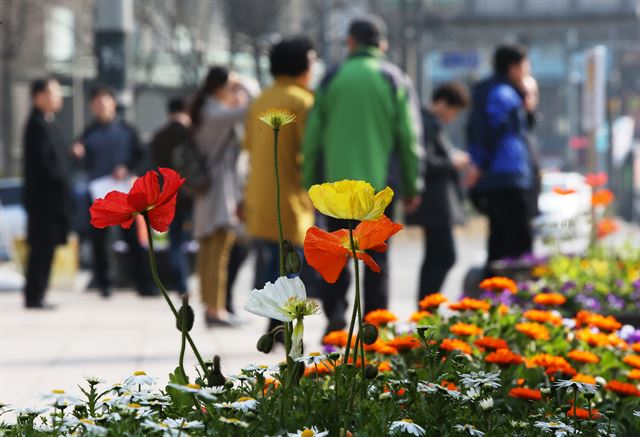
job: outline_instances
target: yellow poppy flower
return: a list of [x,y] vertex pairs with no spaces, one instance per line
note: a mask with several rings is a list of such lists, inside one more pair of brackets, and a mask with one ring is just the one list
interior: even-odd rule
[[271,109],[263,113],[259,114],[258,118],[265,123],[275,130],[278,130],[285,125],[296,121],[296,117],[294,113],[286,109]]
[[350,219],[362,221],[370,221],[379,219],[390,203],[394,194],[392,189],[388,187],[376,194],[374,188],[368,183],[364,181],[343,180],[337,182],[315,185],[310,188],[309,194],[314,206],[322,213],[328,216],[340,219]]

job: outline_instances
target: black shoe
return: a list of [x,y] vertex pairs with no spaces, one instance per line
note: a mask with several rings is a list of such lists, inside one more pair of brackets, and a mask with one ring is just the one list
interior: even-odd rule
[[160,296],[160,292],[156,289],[147,289],[143,290],[138,290],[137,294],[141,297],[156,297]]
[[100,294],[104,299],[111,297],[112,293],[112,289],[109,287],[101,287],[100,290]]
[[213,317],[207,315],[205,316],[206,326],[209,328],[217,326],[220,327],[237,327],[242,323],[235,319],[231,317],[225,319],[221,319]]
[[58,306],[48,303],[42,302],[38,302],[36,303],[26,303],[25,306],[26,309],[49,310],[53,310]]

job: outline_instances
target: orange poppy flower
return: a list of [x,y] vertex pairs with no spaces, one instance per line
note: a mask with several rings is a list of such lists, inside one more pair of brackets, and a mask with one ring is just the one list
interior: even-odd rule
[[619,228],[618,223],[615,219],[611,218],[602,218],[597,224],[596,233],[598,238],[602,239],[603,238],[618,231]]
[[527,388],[523,387],[515,387],[510,390],[508,394],[511,397],[529,400],[537,401],[542,399],[542,394],[540,390]]
[[450,327],[449,329],[454,335],[461,336],[475,336],[483,334],[483,330],[477,326],[473,324],[469,324],[458,322]]
[[640,353],[640,343],[633,343],[631,347],[634,352],[639,353]]
[[529,320],[536,322],[543,323],[547,322],[557,326],[562,324],[562,318],[559,316],[549,311],[531,309],[533,310],[528,310],[523,313],[523,317]]
[[422,310],[423,311],[418,311],[411,314],[410,321],[416,323],[417,323],[422,320],[422,319],[433,315],[432,313],[428,311]]
[[[350,240],[348,230],[343,229],[329,233],[314,226],[307,230],[304,243],[304,252],[305,258],[310,265],[321,274],[326,282],[335,283],[346,265],[348,260],[352,255]],[[388,247],[385,241],[404,227],[399,224],[395,223],[383,215],[380,219],[373,221],[363,221],[355,228],[353,235],[357,258],[363,260],[368,267],[375,272],[380,272],[380,267],[364,250],[372,250],[376,252],[385,252]]]
[[517,292],[517,287],[516,283],[512,279],[505,277],[500,277],[498,276],[485,279],[479,283],[479,287],[487,291],[492,291],[496,293],[500,293],[504,291],[508,291],[514,294]]
[[461,340],[457,339],[453,339],[445,338],[441,343],[439,347],[444,350],[451,351],[457,350],[468,354],[472,354],[472,350],[471,346],[467,343]]
[[599,362],[600,358],[595,354],[591,352],[578,350],[571,350],[567,355],[568,358],[578,362],[585,363],[591,363],[595,364]]
[[278,389],[281,385],[280,382],[272,378],[265,378],[265,380],[263,386],[263,396],[267,395],[270,389],[274,391]]
[[344,347],[347,345],[348,333],[342,329],[338,331],[332,331],[325,335],[322,340],[322,344],[327,345],[332,345],[338,347]]
[[623,362],[637,369],[640,369],[640,355],[628,355],[623,358]]
[[391,372],[392,370],[391,363],[388,361],[382,361],[378,366],[378,371],[382,373],[385,372]]
[[561,195],[568,195],[573,194],[576,192],[575,189],[569,189],[561,187],[555,187],[552,189],[553,193]]
[[577,373],[572,379],[573,381],[585,383],[590,384],[596,384],[596,379],[592,376],[580,373]]
[[488,311],[491,306],[489,302],[472,298],[465,297],[458,302],[449,304],[449,309],[456,311],[473,310]]
[[319,376],[331,374],[334,369],[332,364],[325,361],[323,361],[316,365],[311,365],[306,367],[304,373],[304,377],[314,377],[317,375]]
[[420,342],[414,337],[410,335],[405,335],[407,336],[402,336],[396,337],[386,342],[386,345],[394,348],[401,352],[408,350],[415,349],[420,347]]
[[558,293],[539,293],[534,297],[533,301],[538,304],[546,306],[558,306],[563,304],[567,301],[566,297]]
[[633,396],[640,397],[640,390],[638,390],[637,386],[633,384],[619,381],[615,380],[611,380],[606,384],[605,388],[611,391],[615,392],[621,396]]
[[611,190],[605,189],[600,189],[592,194],[592,206],[608,206],[614,200],[615,196]]
[[631,369],[627,374],[627,378],[633,380],[640,380],[640,369]]
[[480,348],[491,349],[495,350],[504,349],[508,349],[509,347],[506,341],[502,339],[491,337],[486,336],[478,338],[474,341],[474,345]]
[[433,307],[437,307],[441,304],[449,300],[440,293],[436,293],[425,296],[419,303],[420,308],[424,309],[428,309]]
[[522,356],[507,349],[500,349],[490,353],[485,357],[485,361],[490,363],[494,363],[500,366],[515,365],[521,364],[525,361]]
[[379,309],[377,310],[371,311],[364,316],[364,321],[372,324],[376,326],[384,325],[398,320],[396,316],[391,312],[385,309]]
[[550,340],[550,334],[548,330],[545,326],[538,323],[532,322],[527,322],[525,323],[519,323],[515,325],[516,330],[529,337],[536,340]]
[[585,182],[593,188],[606,185],[608,181],[608,177],[607,173],[603,172],[597,173],[590,173],[585,176]]
[[459,391],[459,390],[458,386],[454,383],[446,380],[442,380],[440,384],[442,387],[448,390],[455,391]]
[[597,419],[601,417],[601,415],[597,409],[591,409],[591,413],[589,413],[589,410],[573,406],[570,410],[567,411],[567,417],[576,417],[580,419],[587,420],[592,420]]

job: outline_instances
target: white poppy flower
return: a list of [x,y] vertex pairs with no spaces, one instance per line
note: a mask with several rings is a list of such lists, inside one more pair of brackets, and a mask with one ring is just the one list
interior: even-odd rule
[[469,424],[464,424],[466,425],[454,425],[454,429],[460,432],[466,433],[471,436],[476,437],[480,437],[484,436],[484,432],[481,431],[477,429],[473,425]]
[[328,431],[324,431],[320,432],[314,425],[314,427],[308,428],[302,429],[304,430],[299,430],[294,433],[287,433],[288,437],[323,437],[328,435],[329,433]]
[[416,436],[422,436],[426,434],[426,430],[409,419],[402,419],[402,420],[391,422],[389,429],[392,432],[403,431]]
[[153,378],[148,376],[145,371],[136,371],[130,376],[124,380],[123,384],[125,387],[134,386],[140,386],[147,385],[152,386],[156,384],[157,378]]
[[316,365],[321,363],[328,358],[326,354],[321,354],[318,352],[312,352],[305,356],[299,357],[295,359],[295,361],[302,362],[303,362],[308,366]]

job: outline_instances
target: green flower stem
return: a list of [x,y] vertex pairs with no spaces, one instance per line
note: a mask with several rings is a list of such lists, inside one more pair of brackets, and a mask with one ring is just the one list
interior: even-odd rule
[[[156,285],[170,308],[177,321],[179,319],[179,315],[176,309],[158,275],[156,262],[153,244],[152,231],[146,211],[143,215],[147,229],[149,246],[148,250],[152,276]],[[194,342],[189,333],[187,332],[185,336],[195,356],[205,375],[208,375],[207,367]]]
[[[357,366],[357,355],[358,345],[360,345],[360,352],[362,363],[362,394],[361,398],[363,401],[366,393],[366,371],[365,364],[364,345],[362,336],[363,330],[363,323],[361,299],[360,286],[359,263],[357,256],[355,241],[353,235],[353,224],[351,220],[349,220],[349,235],[355,274],[355,289],[354,312],[357,316],[358,330],[358,337],[354,346],[354,366]],[[352,332],[353,324],[353,314],[352,316],[352,325],[350,329]],[[347,339],[350,342],[350,338]],[[350,343],[348,343],[348,348]]]
[[[187,377],[186,372],[184,366],[184,358],[186,346],[186,335],[188,331],[186,329],[186,317],[184,317],[185,311],[182,311],[181,318],[180,317],[181,325],[181,346],[179,358],[179,366],[183,375],[182,375],[186,382]],[[183,300],[183,307],[185,304]]]
[[274,168],[276,183],[276,207],[279,242],[279,266],[280,276],[285,276],[284,259],[284,242],[280,203],[280,184],[279,173],[278,150],[278,141],[279,129],[273,128],[274,138]]
[[[355,276],[355,293],[354,306],[352,312],[348,334],[346,347],[345,354],[344,365],[348,364],[352,340],[357,314],[357,308],[360,303],[360,295],[359,272],[359,266],[356,258],[354,258]],[[348,220],[349,232],[351,249],[353,254],[355,254],[354,240],[352,234],[352,225],[351,220]],[[354,355],[356,352],[356,345],[354,345]]]
[[577,407],[578,387],[576,386],[575,385],[574,389],[573,416],[574,434],[577,435],[578,431],[578,426]]

